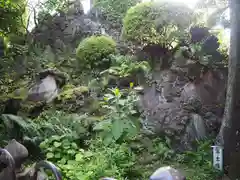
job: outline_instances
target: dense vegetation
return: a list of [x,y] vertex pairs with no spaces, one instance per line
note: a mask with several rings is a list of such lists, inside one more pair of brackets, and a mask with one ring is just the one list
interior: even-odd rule
[[[147,179],[152,172],[161,166],[170,165],[185,171],[188,180],[206,180],[215,179],[220,174],[214,170],[212,166],[211,144],[212,140],[197,142],[195,151],[178,152],[172,149],[170,139],[166,137],[148,137],[141,133],[141,113],[138,108],[138,94],[134,89],[140,82],[138,75],[147,75],[151,70],[151,66],[147,60],[141,61],[132,54],[120,54],[117,49],[117,43],[110,37],[101,35],[84,38],[74,50],[70,50],[66,47],[64,51],[52,50],[50,46],[31,43],[24,18],[25,10],[19,9],[19,3],[8,0],[6,4],[0,1],[0,34],[3,42],[0,41],[0,49],[4,49],[5,54],[1,54],[0,70],[1,86],[0,91],[1,111],[0,142],[3,147],[9,139],[14,138],[26,145],[31,155],[31,161],[41,158],[49,160],[58,166],[63,175],[64,179],[79,180],[87,180],[96,179],[107,176],[121,180],[126,179]],[[176,45],[184,41],[188,46],[188,57],[192,57],[209,68],[214,68],[220,64],[225,64],[226,56],[217,51],[219,44],[217,39],[209,33],[203,34],[203,38],[196,38],[193,34],[194,29],[189,30],[192,24],[197,24],[198,16],[190,9],[180,4],[171,4],[164,1],[158,2],[144,2],[124,0],[120,1],[106,0],[97,0],[94,7],[100,7],[107,20],[123,26],[123,39],[144,46],[150,44],[156,44],[167,49],[171,54]],[[43,70],[49,68],[62,72],[66,80],[61,84],[61,91],[51,103],[42,102],[34,103],[27,98],[26,91],[32,84],[32,80]],[[62,2],[49,0],[42,7],[39,16],[62,7]],[[127,80],[125,84],[120,83],[122,79]],[[21,41],[16,41],[19,36]],[[35,111],[40,111],[37,116]],[[181,50],[180,56],[184,55]],[[10,109],[5,108],[10,105]]]

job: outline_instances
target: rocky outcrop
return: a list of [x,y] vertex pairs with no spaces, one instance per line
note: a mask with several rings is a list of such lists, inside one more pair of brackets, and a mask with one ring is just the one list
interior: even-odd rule
[[201,80],[190,82],[188,78],[182,73],[170,69],[165,71],[154,72],[147,84],[144,85],[144,90],[142,95],[140,95],[141,99],[140,107],[143,113],[143,126],[146,133],[162,135],[166,135],[172,139],[177,148],[182,149],[191,148],[191,142],[202,139],[211,134],[214,134],[218,128],[219,128],[223,111],[225,98],[225,92],[226,76],[220,71],[214,70],[210,70],[201,75]]
[[101,11],[93,7],[88,14],[84,14],[83,7],[79,1],[73,1],[71,5],[66,12],[59,12],[51,16],[51,15],[46,16],[43,20],[42,19],[32,32],[32,36],[35,42],[51,46],[52,48],[61,50],[65,46],[70,46],[75,49],[78,44],[83,38],[93,35],[98,35],[102,34],[111,36],[116,42],[120,41],[121,35],[121,27],[116,28],[112,27],[110,22],[108,22],[101,17]]

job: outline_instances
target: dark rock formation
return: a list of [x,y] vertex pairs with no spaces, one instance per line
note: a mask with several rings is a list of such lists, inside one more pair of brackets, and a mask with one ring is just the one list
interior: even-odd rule
[[225,96],[226,76],[223,72],[216,70],[210,70],[201,74],[199,79],[191,82],[182,71],[181,66],[177,71],[176,68],[157,72],[155,71],[149,79],[149,83],[144,85],[144,90],[142,95],[140,95],[141,99],[140,107],[143,113],[143,126],[146,133],[162,135],[166,135],[172,139],[174,145],[179,149],[191,148],[191,143],[195,140],[200,140],[211,134],[216,135],[218,129],[220,125],[224,106]]
[[[108,35],[118,42],[120,42],[122,32],[121,31],[121,27],[112,27],[111,23],[106,21],[101,15],[101,11],[96,8],[92,8],[88,14],[84,14],[82,9],[82,5],[73,1],[71,7],[70,5],[67,12],[61,12],[54,14],[56,15],[46,17],[42,20],[39,23],[32,32],[32,36],[34,40],[34,42],[43,44],[44,45],[50,45],[54,49],[61,49],[66,46],[71,47],[75,49],[79,42],[83,39],[89,36],[94,35]],[[123,42],[119,44],[119,48],[127,48]]]

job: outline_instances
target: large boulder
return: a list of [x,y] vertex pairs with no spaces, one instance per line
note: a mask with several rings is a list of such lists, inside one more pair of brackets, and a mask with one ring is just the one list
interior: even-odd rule
[[66,82],[66,75],[65,77],[63,73],[55,72],[54,70],[48,69],[50,70],[45,70],[39,73],[39,74],[36,79],[36,83],[29,89],[28,95],[26,99],[27,101],[38,102],[44,102],[48,103],[53,101],[57,96],[59,92],[60,88],[64,86]]
[[204,108],[208,111],[212,111],[216,113],[217,113],[217,115],[221,116],[221,112],[225,101],[226,83],[227,79],[222,72],[218,71],[207,71],[202,77],[200,81],[191,83],[187,83],[183,88],[183,90],[181,93],[181,97],[184,102],[191,97],[198,97],[200,100]]
[[144,132],[148,134],[162,135],[170,137],[174,145],[179,149],[187,149],[191,148],[191,143],[196,140],[200,140],[209,135],[216,135],[220,124],[223,111],[225,94],[226,76],[220,71],[208,71],[202,75],[201,80],[190,82],[187,77],[175,70],[163,70],[165,71],[154,72],[152,76],[148,80],[148,84],[143,85],[144,89],[140,96],[140,108],[143,113],[143,119],[142,121]]

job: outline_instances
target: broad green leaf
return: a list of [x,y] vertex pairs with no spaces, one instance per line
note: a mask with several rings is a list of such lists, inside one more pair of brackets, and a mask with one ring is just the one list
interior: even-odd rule
[[115,97],[111,94],[105,94],[104,96],[104,100],[108,101],[109,100],[114,98]]
[[54,154],[50,152],[46,154],[47,159],[50,159],[54,157]]
[[53,156],[56,158],[61,158],[61,154],[59,153],[57,153]]
[[113,121],[112,128],[112,134],[115,140],[118,140],[121,136],[124,130],[124,122],[120,119],[116,119]]
[[118,103],[123,106],[124,105],[125,105],[126,100],[119,100]]
[[113,142],[114,138],[112,134],[111,133],[107,133],[107,134],[103,139],[103,143],[107,146],[111,144]]
[[55,146],[53,147],[60,147],[62,144],[60,142],[56,142],[56,140],[53,145]]
[[75,155],[75,159],[78,163],[79,162],[83,160],[83,155],[80,153],[79,153]]
[[71,147],[75,149],[79,148],[78,147],[76,143],[71,143]]
[[111,121],[109,120],[106,120],[102,121],[96,124],[93,129],[95,131],[104,130],[108,128],[111,124]]
[[46,147],[47,146],[47,142],[45,141],[44,141],[40,143],[39,147],[42,149]]
[[64,164],[68,161],[64,158],[62,158],[60,161],[61,164]]
[[69,154],[74,155],[76,152],[77,151],[71,149],[66,152]]
[[60,140],[60,136],[55,135],[51,136],[50,140],[51,139],[52,140]]
[[53,152],[55,148],[51,147],[47,148],[47,151]]

